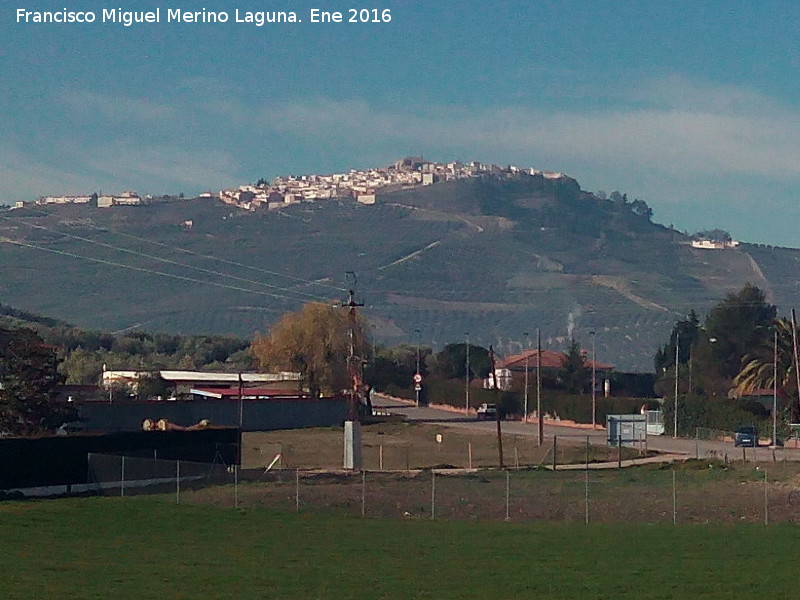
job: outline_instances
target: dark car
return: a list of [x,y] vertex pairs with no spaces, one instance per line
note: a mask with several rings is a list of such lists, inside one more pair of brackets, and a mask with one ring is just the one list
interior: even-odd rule
[[758,432],[756,427],[752,426],[744,426],[736,430],[734,441],[736,447],[758,447]]
[[496,419],[497,415],[497,409],[495,404],[482,403],[477,410],[477,418],[486,420],[491,419]]

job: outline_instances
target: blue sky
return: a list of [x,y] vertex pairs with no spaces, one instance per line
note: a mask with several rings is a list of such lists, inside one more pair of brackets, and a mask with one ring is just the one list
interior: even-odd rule
[[[333,2],[102,0],[57,0],[0,9],[0,203],[34,199],[41,194],[133,190],[143,193],[197,193],[288,173],[322,173],[387,164],[412,153],[436,160],[476,160],[562,171],[576,178],[584,189],[626,192],[651,204],[657,221],[690,232],[719,226],[744,241],[799,247],[800,121],[800,11],[793,2],[659,1],[396,2],[363,5],[391,9],[392,21],[386,24],[309,24],[308,9],[345,10],[352,4]],[[161,24],[17,24],[16,10],[96,10],[119,7],[128,10],[162,9]],[[303,24],[181,24],[164,22],[167,8],[222,10],[295,10]]]

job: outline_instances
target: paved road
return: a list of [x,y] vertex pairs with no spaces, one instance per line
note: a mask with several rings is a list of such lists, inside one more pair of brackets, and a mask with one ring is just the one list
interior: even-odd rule
[[[747,461],[800,460],[800,449],[786,448],[772,449],[764,446],[757,448],[736,448],[732,442],[726,442],[677,438],[666,436],[648,436],[647,444],[649,449],[668,454],[681,454],[700,458],[713,457],[721,459],[727,457],[732,460],[740,460],[744,457]],[[495,431],[495,421],[479,421],[473,416],[467,417],[461,412],[435,407],[417,407],[405,401],[375,394],[372,404],[377,408],[384,408],[392,412],[406,415],[409,421],[434,423],[448,427],[491,432]],[[579,437],[584,440],[588,436],[591,444],[604,445],[608,442],[605,429],[594,430],[584,427],[566,426],[546,423],[544,429],[545,439],[552,440],[553,436],[566,437]],[[537,436],[537,426],[536,422],[504,421],[502,425],[503,432],[512,435]]]

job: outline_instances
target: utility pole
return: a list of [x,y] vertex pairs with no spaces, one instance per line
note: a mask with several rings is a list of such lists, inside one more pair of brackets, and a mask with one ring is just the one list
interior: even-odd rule
[[238,463],[241,468],[242,462],[242,455],[243,437],[242,433],[243,423],[243,380],[241,370],[238,374],[238,398],[239,404],[238,427],[239,431],[238,438]]
[[537,418],[538,422],[537,427],[537,443],[538,447],[541,447],[543,443],[543,417],[541,409],[541,355],[542,351],[541,344],[541,332],[539,328],[537,328]]
[[523,334],[525,341],[525,367],[524,390],[524,417],[523,419],[524,423],[528,423],[528,404],[529,382],[529,336],[527,332]]
[[800,357],[798,353],[797,325],[795,309],[791,308],[791,325],[792,329],[793,351],[794,369],[797,381],[798,399],[798,406],[800,409]]
[[466,338],[465,357],[465,368],[466,372],[465,379],[465,415],[469,417],[469,410],[470,406],[469,395],[470,371],[470,362],[469,357],[470,353],[470,349],[469,332],[465,334]]
[[777,447],[776,441],[777,437],[777,402],[778,356],[778,332],[776,327],[774,331],[773,374],[773,399],[772,422],[772,447],[775,448]]
[[416,403],[416,407],[419,408],[420,404],[420,397],[421,385],[419,381],[421,377],[420,370],[420,330],[415,328],[416,338],[416,366],[414,382],[415,396]]
[[350,386],[348,405],[348,416],[345,422],[344,439],[344,469],[360,469],[362,465],[362,456],[360,422],[358,412],[358,393],[362,385],[360,370],[356,363],[355,346],[355,334],[357,326],[357,309],[365,304],[356,302],[355,297],[356,277],[354,272],[348,270],[347,275],[352,275],[353,281],[353,287],[348,291],[349,297],[347,303],[342,303],[342,308],[348,308],[349,324],[349,350],[347,362],[348,379]]
[[596,354],[595,331],[590,331],[590,334],[592,342],[592,367],[591,374],[592,414],[592,430],[596,429]]
[[679,332],[676,332],[675,368],[675,390],[673,423],[674,429],[673,437],[677,439],[678,415],[678,395],[679,373]]
[[495,402],[496,428],[498,448],[499,458],[499,466],[502,470],[504,467],[504,462],[501,425],[501,408],[499,400],[500,396],[500,392],[498,384],[495,366],[495,357],[492,345],[490,345],[489,352],[491,372],[491,376],[494,384],[495,396]]

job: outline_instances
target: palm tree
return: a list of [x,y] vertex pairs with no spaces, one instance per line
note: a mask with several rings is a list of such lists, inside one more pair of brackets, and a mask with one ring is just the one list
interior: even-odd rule
[[[745,356],[742,361],[744,366],[734,379],[734,392],[736,396],[740,397],[761,389],[772,389],[775,384],[775,374],[777,370],[777,390],[785,397],[796,393],[796,381],[792,329],[791,322],[786,319],[776,319],[773,323],[777,336],[777,369],[775,365],[775,353],[774,340],[772,336],[752,352]],[[797,416],[800,411],[800,405],[795,401],[793,408],[793,416]]]

